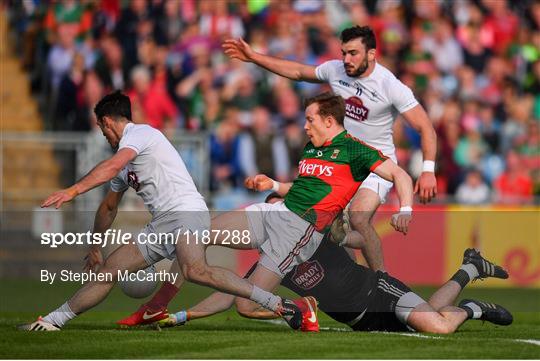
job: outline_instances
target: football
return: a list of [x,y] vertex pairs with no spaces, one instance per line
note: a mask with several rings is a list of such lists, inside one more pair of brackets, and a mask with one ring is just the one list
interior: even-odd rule
[[133,273],[126,273],[127,277],[119,279],[118,283],[124,294],[130,297],[139,299],[140,298],[144,298],[150,296],[155,290],[158,284],[158,282],[155,276],[156,271],[154,265],[152,265],[147,268]]

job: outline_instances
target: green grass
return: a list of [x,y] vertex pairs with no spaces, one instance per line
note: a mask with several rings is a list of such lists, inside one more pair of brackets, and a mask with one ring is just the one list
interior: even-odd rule
[[[15,325],[33,320],[39,314],[43,314],[62,303],[76,288],[71,284],[57,284],[50,286],[31,281],[19,282],[2,280],[0,284],[0,358],[71,358],[75,359],[104,358],[145,358],[206,359],[229,358],[245,359],[342,358],[379,358],[460,359],[464,358],[485,359],[534,359],[540,357],[540,346],[516,341],[516,339],[529,339],[540,340],[540,290],[509,289],[501,290],[471,288],[463,293],[463,297],[475,297],[503,304],[514,312],[515,320],[510,327],[500,327],[476,321],[467,322],[456,334],[445,336],[429,335],[425,338],[413,337],[401,334],[339,332],[346,327],[320,314],[321,327],[329,327],[334,330],[324,330],[317,334],[306,334],[292,331],[285,325],[243,319],[231,311],[206,319],[195,321],[185,326],[159,331],[148,328],[129,330],[116,329],[114,321],[128,314],[136,308],[140,302],[126,297],[117,290],[113,290],[109,298],[95,309],[72,321],[63,331],[55,333],[29,333],[16,330]],[[174,310],[193,304],[207,295],[210,290],[187,284],[169,309]],[[425,288],[416,290],[423,295],[429,295],[433,290]]]

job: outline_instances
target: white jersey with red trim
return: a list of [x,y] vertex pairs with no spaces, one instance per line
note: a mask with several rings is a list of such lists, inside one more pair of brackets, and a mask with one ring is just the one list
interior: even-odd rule
[[138,154],[116,177],[111,180],[111,189],[116,192],[124,191],[131,186],[143,200],[147,208],[152,215],[154,220],[172,212],[189,211],[208,211],[207,207],[202,196],[197,190],[192,178],[178,152],[160,131],[148,125],[128,123],[125,128],[119,144],[119,149],[126,148],[132,149]]
[[316,75],[319,80],[329,83],[334,93],[340,95],[345,99],[346,107],[345,127],[349,133],[379,150],[385,155],[396,161],[393,139],[393,124],[398,113],[404,113],[419,104],[411,90],[399,80],[385,67],[377,63],[373,71],[369,76],[361,78],[349,77],[346,73],[342,60],[330,60],[316,67]]

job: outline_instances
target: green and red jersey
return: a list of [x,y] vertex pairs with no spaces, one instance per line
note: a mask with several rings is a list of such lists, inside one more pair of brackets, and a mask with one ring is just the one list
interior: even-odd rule
[[327,231],[334,219],[347,205],[355,194],[362,181],[379,165],[387,159],[381,152],[343,131],[322,146],[317,148],[310,142],[305,146],[298,168],[298,175],[285,198],[285,206],[307,221],[313,224],[318,231],[323,233]]

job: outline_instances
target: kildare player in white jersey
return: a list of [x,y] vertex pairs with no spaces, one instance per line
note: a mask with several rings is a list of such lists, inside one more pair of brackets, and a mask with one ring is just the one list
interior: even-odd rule
[[116,153],[110,158],[100,163],[78,182],[69,188],[53,193],[42,203],[42,207],[54,206],[58,208],[75,197],[111,180],[111,187],[96,212],[93,233],[104,233],[113,224],[121,198],[128,187],[132,187],[143,200],[152,217],[151,222],[140,232],[146,234],[170,234],[179,238],[169,242],[142,242],[146,238],[138,236],[136,242],[128,242],[120,246],[103,262],[100,245],[91,246],[85,269],[96,275],[58,309],[32,323],[20,328],[33,331],[44,330],[50,331],[59,330],[65,323],[104,300],[116,282],[119,272],[131,272],[143,269],[165,258],[173,259],[176,253],[178,261],[176,272],[181,270],[185,279],[242,297],[248,298],[281,315],[295,328],[300,326],[302,315],[298,307],[291,301],[283,299],[252,284],[226,269],[207,265],[205,257],[205,245],[201,242],[187,242],[188,235],[210,229],[210,217],[204,200],[197,190],[178,152],[160,131],[149,126],[131,123],[131,105],[128,97],[118,92],[105,96],[95,107],[97,122],[107,140]]
[[[345,99],[346,105],[345,127],[349,133],[381,151],[385,155],[396,161],[395,152],[392,135],[392,127],[398,112],[421,134],[424,163],[423,171],[415,186],[415,193],[419,193],[421,203],[429,202],[436,194],[436,181],[434,173],[436,150],[436,134],[422,106],[418,103],[410,89],[400,81],[387,69],[375,61],[376,43],[373,31],[368,27],[355,26],[342,31],[341,35],[343,60],[331,60],[316,67],[273,57],[255,52],[243,39],[230,39],[223,43],[224,52],[232,58],[256,64],[274,73],[293,80],[313,82],[327,82],[335,93],[340,95]],[[387,196],[392,184],[372,172],[361,186],[351,203],[349,215],[351,224],[365,238],[361,249],[370,267],[375,270],[384,270],[383,258],[380,240],[370,222],[374,213]],[[406,207],[401,212],[412,212],[412,208]],[[344,239],[342,244],[346,245],[348,240]]]

